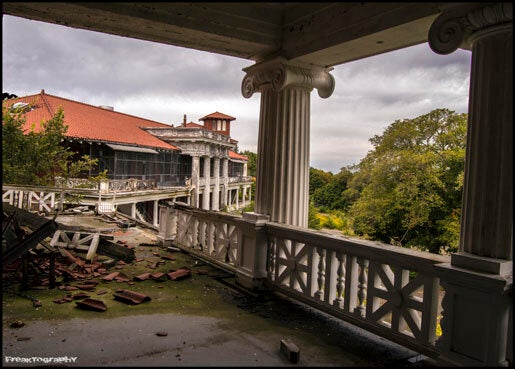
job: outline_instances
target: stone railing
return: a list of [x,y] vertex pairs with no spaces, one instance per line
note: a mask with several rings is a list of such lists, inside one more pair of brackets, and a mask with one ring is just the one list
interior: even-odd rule
[[60,193],[59,189],[53,189],[45,187],[31,186],[14,186],[2,185],[2,202],[28,211],[51,212],[55,210],[58,204]]
[[167,209],[163,206],[161,216],[166,213],[169,218],[160,223],[160,240],[168,239],[172,244],[216,263],[224,268],[235,272],[238,283],[248,288],[256,287],[273,289],[381,336],[429,356],[436,356],[437,326],[443,292],[434,269],[435,264],[449,262],[449,257],[383,244],[329,235],[321,232],[269,222],[264,216],[252,213],[244,213],[242,217],[202,210],[179,204],[175,204]]
[[114,180],[101,180],[99,187],[101,193],[122,192],[128,192],[149,190],[157,188],[157,183],[153,180],[144,180],[136,179],[130,178],[132,179]]
[[66,179],[61,177],[56,177],[54,183],[55,181],[55,187],[60,188],[64,187],[65,188],[74,188],[95,189],[99,189],[99,181],[93,181],[88,179],[80,178],[70,178]]
[[[176,228],[174,231],[174,244],[194,254],[197,254],[205,258],[223,268],[232,271],[236,271],[237,254],[238,250],[237,230],[245,227],[240,217],[230,215],[221,213],[216,213],[175,203],[173,207],[173,215],[174,219],[170,219]],[[159,224],[166,224],[162,220]]]
[[252,182],[252,177],[248,176],[239,176],[235,177],[229,177],[229,183],[233,183],[248,182]]
[[422,252],[384,244],[323,234],[319,232],[269,222],[266,226],[268,245],[268,283],[276,289],[324,311],[405,346],[429,355],[434,354],[438,316],[441,310],[441,299],[443,292],[433,266],[439,263],[449,262],[449,257]]

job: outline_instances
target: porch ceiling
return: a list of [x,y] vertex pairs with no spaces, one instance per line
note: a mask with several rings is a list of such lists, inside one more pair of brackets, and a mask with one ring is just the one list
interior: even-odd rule
[[240,3],[196,2],[192,3],[144,2],[129,3],[123,2],[3,2],[2,7],[5,14],[72,27],[206,51],[257,61],[279,54],[287,59],[327,66],[331,66],[421,43],[426,42],[429,28],[433,20],[444,10],[465,3],[368,3],[332,2]]

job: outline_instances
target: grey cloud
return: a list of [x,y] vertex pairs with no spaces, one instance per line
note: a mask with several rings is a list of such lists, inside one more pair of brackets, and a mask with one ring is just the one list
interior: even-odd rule
[[[3,91],[20,95],[36,93],[43,89],[52,94],[95,105],[112,105],[118,111],[169,124],[181,122],[184,113],[193,121],[216,110],[238,118],[232,128],[232,136],[239,141],[239,149],[257,151],[260,94],[256,94],[249,99],[242,98],[240,88],[244,73],[241,69],[254,64],[246,60],[183,48],[42,23],[3,15]],[[467,112],[470,63],[470,51],[459,50],[447,56],[436,55],[426,43],[390,53],[336,66],[332,73],[336,81],[335,92],[327,99],[320,99],[315,91],[311,95],[311,166],[336,172],[343,166],[359,162],[371,147],[368,141],[373,135],[381,134],[388,125],[398,119],[413,118],[437,108],[447,108],[460,112]]]

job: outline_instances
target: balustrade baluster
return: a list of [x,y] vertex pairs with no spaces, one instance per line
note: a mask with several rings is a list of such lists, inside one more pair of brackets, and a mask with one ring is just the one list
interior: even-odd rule
[[269,237],[268,242],[268,253],[269,261],[268,272],[269,278],[271,281],[275,281],[276,275],[275,271],[276,269],[276,251],[277,247],[276,243],[276,239],[274,238],[270,239]]
[[316,298],[322,300],[323,298],[325,279],[325,262],[326,250],[323,248],[317,247],[316,249],[318,256],[319,254],[318,272],[318,276],[317,280],[318,284],[318,289],[315,295]]
[[346,256],[340,252],[336,252],[336,257],[338,261],[337,278],[337,283],[336,288],[337,292],[337,296],[332,303],[340,308],[343,308],[343,295],[345,279],[345,264]]
[[358,280],[359,281],[357,294],[358,298],[358,305],[356,308],[355,312],[359,315],[364,318],[365,316],[366,297],[367,293],[368,279],[368,275],[367,270],[369,262],[368,260],[361,257],[357,257],[357,262],[360,267],[360,272]]

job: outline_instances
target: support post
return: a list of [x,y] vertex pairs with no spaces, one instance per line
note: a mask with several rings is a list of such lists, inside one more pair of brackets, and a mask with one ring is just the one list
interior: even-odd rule
[[210,162],[211,160],[209,156],[205,156],[207,157],[204,157],[204,186],[202,202],[202,209],[209,210],[210,210],[210,177],[211,179],[210,172]]
[[217,211],[219,210],[219,206],[220,176],[220,157],[216,157],[212,160],[214,161],[213,166],[214,164],[214,182],[213,195],[212,210]]
[[191,202],[193,207],[200,207],[199,200],[199,187],[200,165],[200,157],[198,156],[193,156],[192,159],[192,174],[191,178],[192,188],[192,197]]
[[222,161],[222,179],[223,183],[222,202],[222,206],[228,206],[228,186],[229,182],[228,171],[228,158],[223,158]]
[[329,73],[332,68],[326,68],[296,64],[279,57],[243,69],[247,74],[242,83],[242,95],[248,99],[256,92],[261,92],[261,100],[257,160],[257,182],[255,198],[256,213],[269,215],[271,221],[302,227],[308,226],[309,166],[310,97],[310,91],[316,87],[321,98],[328,98],[334,90],[334,79]]
[[265,227],[269,217],[265,215],[253,213],[243,213],[242,220],[242,226],[238,228],[238,232],[237,236],[238,242],[238,258],[236,264],[236,282],[247,289],[254,290],[261,290],[265,288],[265,281],[267,277],[266,260],[267,262],[267,247],[268,249]]
[[159,246],[164,247],[172,246],[172,243],[177,233],[177,212],[173,204],[171,205],[159,205],[160,220],[159,225],[159,231],[157,237],[157,242]]
[[441,324],[443,333],[436,345],[442,354],[440,358],[445,364],[475,366],[507,366],[507,341],[510,334],[509,317],[513,302],[511,298],[513,267],[513,152],[512,11],[512,3],[495,3],[487,5],[479,5],[440,15],[433,24],[429,32],[429,46],[438,54],[448,54],[460,47],[470,49],[472,53],[466,156],[459,253],[451,255],[451,263],[437,265],[437,271],[445,291]]

